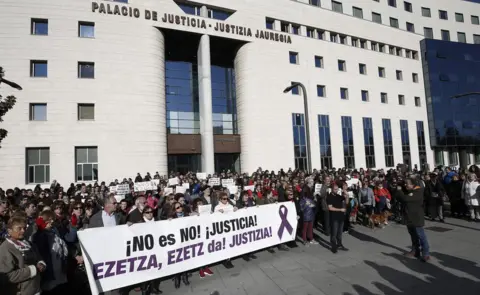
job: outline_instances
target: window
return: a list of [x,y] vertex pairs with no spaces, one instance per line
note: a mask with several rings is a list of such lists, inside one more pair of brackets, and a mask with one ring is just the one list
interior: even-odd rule
[[403,74],[401,70],[396,70],[396,79],[401,81],[402,79],[403,81]]
[[329,115],[318,115],[319,136],[320,142],[320,150],[321,168],[326,169],[332,168],[332,163],[331,142],[330,138]]
[[386,104],[388,103],[388,97],[387,93],[383,93],[382,91],[381,96],[381,103]]
[[31,19],[31,34],[34,35],[48,35],[48,20],[46,19]]
[[95,36],[94,32],[95,24],[92,22],[79,22],[78,27],[78,36],[84,38],[94,38]]
[[298,61],[298,53],[296,52],[291,52],[290,50],[289,55],[290,64],[296,64],[300,63]]
[[341,99],[347,100],[348,98],[348,89],[346,88],[342,88],[344,87],[340,88]]
[[394,55],[395,53],[395,47],[390,45],[389,48],[389,54]]
[[402,51],[403,53],[403,49],[402,48],[398,48],[397,46],[396,51],[396,55],[399,56],[403,56]]
[[351,45],[354,47],[358,47],[358,40],[357,38],[353,38],[352,36],[351,41]]
[[369,94],[367,90],[361,90],[361,95],[363,103],[364,102],[368,102],[369,100]]
[[450,41],[450,34],[448,30],[441,30],[441,32],[442,40],[446,41]]
[[338,42],[338,34],[331,32],[330,33],[330,41],[336,43]]
[[[291,90],[293,95],[300,95],[300,87],[298,86],[295,87],[291,89],[293,90]],[[291,85],[295,84],[297,82],[291,82]]]
[[422,14],[422,16],[427,17],[431,17],[431,12],[430,8],[423,7],[421,8]]
[[415,105],[417,107],[421,107],[421,102],[420,97],[414,97]]
[[33,77],[47,77],[48,75],[48,63],[47,61],[33,60],[31,61],[30,62],[30,76]]
[[391,123],[390,119],[382,119],[382,125],[383,133],[384,145],[385,163],[386,167],[393,167],[395,166],[394,162],[393,143],[391,127]]
[[359,18],[363,19],[363,10],[360,8],[356,7],[352,7],[353,12],[353,16]]
[[376,51],[378,51],[378,44],[374,42],[371,42],[371,50]]
[[410,50],[405,50],[405,55],[407,58],[411,58],[412,56],[412,54]]
[[457,36],[458,42],[462,43],[466,43],[466,37],[465,33],[461,32],[457,32]]
[[382,23],[382,19],[381,14],[373,12],[372,13],[372,20],[373,22],[381,24]]
[[392,7],[397,7],[396,0],[388,0],[388,5]]
[[341,118],[342,132],[343,138],[344,160],[344,164],[346,168],[349,168],[354,169],[355,167],[354,144],[352,124],[352,121],[350,116],[342,116]]
[[[215,9],[208,8],[208,17],[213,19],[222,20],[222,21],[227,19],[227,18],[231,16],[232,12],[227,11],[223,10]],[[201,10],[201,7],[198,8]]]
[[385,70],[386,69],[382,67],[378,67],[378,73],[379,77],[384,78],[386,77]]
[[309,0],[309,4],[312,5],[317,6],[321,6],[320,0]]
[[412,12],[412,4],[409,2],[404,1],[404,7],[405,11],[410,12]]
[[32,121],[46,121],[47,119],[47,104],[45,103],[31,103],[29,109],[29,120]]
[[324,66],[323,61],[323,57],[319,56],[315,56],[314,58],[315,62],[315,67],[319,68],[323,68]]
[[363,118],[364,141],[365,148],[366,166],[368,168],[374,168],[375,166],[375,158],[374,139],[373,130],[372,119],[370,118]]
[[94,120],[95,118],[95,113],[94,108],[95,110],[94,104],[78,104],[78,119],[79,121],[84,120]]
[[322,30],[318,30],[317,28],[317,39],[321,40],[325,40],[324,39],[325,32]]
[[448,20],[448,15],[447,11],[441,10],[439,10],[439,18],[444,20]]
[[26,184],[33,184],[50,183],[50,167],[49,148],[26,148],[26,169],[27,173],[26,178]]
[[[187,14],[200,16],[201,14],[201,7],[184,3],[178,3],[177,5]],[[121,1],[115,1],[118,2],[123,2],[128,3],[128,0],[125,0]]]
[[405,105],[405,100],[404,95],[398,95],[398,101],[399,105]]
[[464,20],[464,17],[462,13],[455,13],[455,18],[456,22],[462,22],[463,24]]
[[93,79],[94,77],[94,63],[92,62],[78,62],[78,78],[89,78]]
[[433,33],[433,32],[432,28],[424,27],[424,34],[425,38],[432,39],[434,38]]
[[338,60],[338,67],[339,71],[346,71],[346,62],[343,60]]
[[336,12],[343,13],[343,6],[341,2],[333,1],[332,2],[332,10]]
[[317,85],[317,96],[320,97],[324,97],[326,96],[325,87],[324,85]]
[[367,49],[367,41],[365,40],[360,40],[360,48],[365,49]]
[[416,60],[418,60],[418,52],[416,51],[412,51],[412,58]]
[[76,147],[75,150],[76,175],[76,181],[94,181],[98,180],[98,147]]
[[341,35],[339,36],[340,44],[344,44],[345,46],[346,42],[346,38],[348,38],[344,35]]
[[361,64],[360,62],[359,67],[359,73],[365,75],[367,74],[367,68],[365,64]]
[[293,25],[292,23],[292,33],[296,35],[299,35],[300,31],[300,26],[298,25]]
[[266,19],[266,28],[269,29],[273,30],[274,28],[274,20],[270,19]]
[[402,145],[403,164],[405,164],[411,167],[411,163],[410,159],[411,159],[410,151],[409,130],[408,125],[408,121],[406,120],[400,120],[401,139]]
[[307,37],[314,38],[315,34],[314,36],[314,29],[312,28],[307,28]]
[[293,129],[294,149],[294,156],[295,168],[303,170],[307,168],[307,154],[305,128],[305,123],[304,114],[292,113],[292,125]]
[[457,152],[454,150],[452,149],[448,151],[448,154],[449,166],[454,166],[458,165],[458,161]]
[[385,45],[380,43],[379,46],[379,51],[383,53],[385,53]]
[[407,31],[411,32],[415,32],[415,28],[413,23],[411,23],[407,22],[406,25]]
[[399,26],[398,19],[390,17],[390,26],[395,28],[399,28]]
[[412,80],[414,83],[418,83],[418,74],[416,73],[412,73]]
[[473,43],[476,44],[480,44],[480,35],[478,35],[474,34],[473,37]]
[[434,154],[435,158],[435,163],[438,167],[438,165],[442,165],[443,167],[444,163],[444,154],[442,150],[435,150]]
[[480,24],[479,17],[477,16],[471,15],[471,23],[475,25],[479,25]]
[[288,34],[289,30],[289,24],[284,22],[281,22],[281,26],[279,27],[281,27],[281,31],[283,32],[287,32]]

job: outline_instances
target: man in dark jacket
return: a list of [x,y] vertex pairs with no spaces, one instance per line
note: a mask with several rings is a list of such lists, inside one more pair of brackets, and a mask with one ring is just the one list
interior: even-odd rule
[[324,234],[327,236],[331,235],[330,234],[330,219],[329,212],[326,200],[328,195],[327,189],[328,190],[329,189],[331,185],[331,180],[328,176],[324,178],[322,188],[321,187],[320,192],[316,197],[317,205],[316,210],[317,208],[317,218],[316,222],[320,222],[322,225]]
[[406,178],[405,183],[407,194],[404,194],[401,186],[398,186],[396,196],[400,201],[404,202],[405,208],[405,220],[412,243],[412,251],[406,254],[406,256],[420,258],[420,254],[422,251],[422,261],[426,262],[430,260],[429,245],[424,229],[424,219],[423,200],[424,192],[417,183],[417,180]]

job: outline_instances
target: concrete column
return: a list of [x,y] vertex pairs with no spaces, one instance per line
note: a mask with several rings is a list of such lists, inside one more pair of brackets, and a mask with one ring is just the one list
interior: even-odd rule
[[202,166],[202,172],[213,173],[215,169],[214,160],[214,144],[213,129],[212,106],[211,66],[210,55],[210,41],[208,35],[202,35],[197,53],[198,61],[198,74],[199,96],[200,126],[202,153],[201,159],[202,159],[201,168]]

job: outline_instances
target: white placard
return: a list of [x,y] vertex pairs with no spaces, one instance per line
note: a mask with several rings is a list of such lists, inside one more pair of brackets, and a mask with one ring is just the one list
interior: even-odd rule
[[109,186],[109,192],[116,192],[116,186]]
[[223,187],[234,186],[234,180],[232,179],[222,179],[221,182]]
[[182,186],[186,188],[187,189],[191,188],[190,187],[190,184],[187,182],[183,183],[182,182]]
[[134,183],[134,191],[137,192],[141,192],[149,190],[157,190],[157,185],[152,181],[148,181],[144,182],[140,182]]
[[250,185],[248,186],[244,186],[244,191],[248,191],[249,190],[253,192],[255,187],[254,185]]
[[170,178],[168,181],[168,186],[174,186],[178,185],[178,178],[174,177],[176,178]]
[[231,186],[227,186],[226,188],[228,189],[229,193],[234,195],[237,194],[238,190],[238,187],[233,185]]
[[316,185],[315,183],[315,189],[314,193],[320,193],[321,187],[322,189],[322,184],[317,183]]
[[346,181],[346,182],[348,186],[348,187],[352,187],[353,185],[357,185],[357,187],[359,183],[359,179],[355,178],[353,178],[351,179]]
[[[297,222],[295,205],[291,202],[286,202],[255,207],[230,213],[215,213],[156,222],[135,224],[130,226],[124,225],[112,227],[90,228],[78,232],[82,252],[91,290],[93,295],[112,290],[184,272],[227,259],[294,240],[296,235]],[[229,229],[220,234],[215,233],[220,224]],[[107,247],[101,247],[97,245],[110,245]]]
[[175,189],[175,193],[180,193],[184,194],[186,192],[186,188],[182,186],[176,186]]
[[130,193],[130,188],[129,184],[120,184],[116,186],[116,194],[118,195],[125,196],[125,195]]
[[173,189],[174,188],[166,187],[164,189],[164,195],[168,195],[173,193]]
[[198,206],[198,212],[200,215],[211,214],[211,210],[212,206],[213,205],[208,204],[204,205]]
[[220,178],[210,178],[208,182],[208,185],[211,186],[219,186],[220,184]]
[[196,175],[197,179],[202,180],[206,180],[207,178],[207,173],[202,172],[200,173],[196,173]]

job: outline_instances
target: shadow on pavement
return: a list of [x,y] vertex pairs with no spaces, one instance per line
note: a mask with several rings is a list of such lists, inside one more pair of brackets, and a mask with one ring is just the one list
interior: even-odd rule
[[[379,276],[388,281],[391,286],[388,286],[383,283],[377,282],[371,282],[380,292],[372,291],[365,287],[357,284],[351,285],[356,293],[343,292],[343,295],[378,295],[382,294],[387,295],[448,295],[453,294],[472,295],[476,295],[480,294],[480,282],[469,278],[463,275],[458,276],[449,272],[445,269],[437,266],[431,263],[424,263],[416,259],[410,259],[396,253],[390,254],[382,254],[398,260],[405,266],[416,273],[409,273],[397,270],[389,266],[381,265],[376,262],[368,261],[364,263],[377,271]],[[432,255],[443,267],[454,269],[480,280],[480,267],[475,266],[475,262],[455,257],[445,254],[433,252]]]
[[355,230],[356,229],[352,229],[349,231],[349,235],[360,240],[361,241],[366,242],[370,242],[394,249],[402,253],[406,253],[405,249],[382,241],[378,239],[368,235]]
[[449,225],[462,228],[476,231],[480,231],[480,229],[472,227],[470,227],[462,225],[451,223],[445,222],[446,225]]

